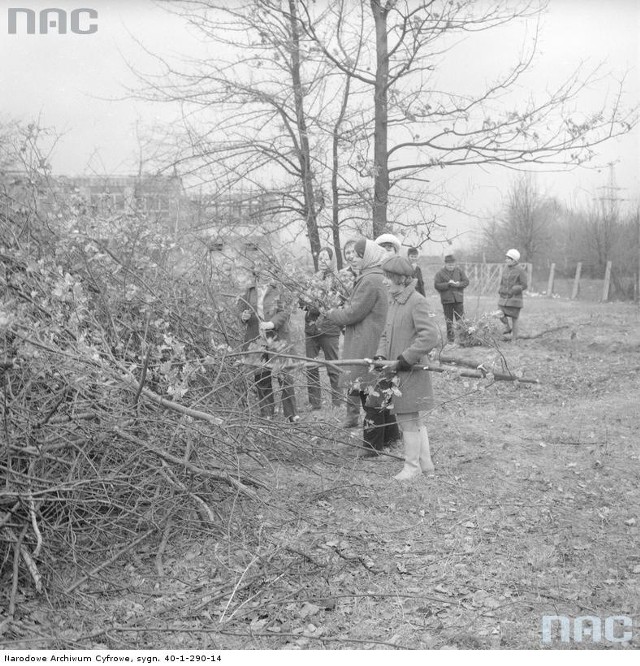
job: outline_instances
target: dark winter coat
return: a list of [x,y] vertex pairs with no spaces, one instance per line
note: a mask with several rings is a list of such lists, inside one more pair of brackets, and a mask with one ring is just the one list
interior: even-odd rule
[[[364,269],[356,281],[352,294],[343,307],[331,311],[327,316],[338,325],[345,326],[345,334],[343,358],[349,359],[373,358],[376,352],[381,334],[385,324],[388,305],[387,291],[383,283],[383,272],[379,265]],[[349,374],[345,379],[349,382],[360,381],[360,387],[363,388],[370,383],[374,383],[379,375],[370,372],[361,366],[349,366],[345,368]]]
[[[269,284],[265,296],[263,306],[264,322],[272,321],[275,328],[266,332],[266,336],[270,339],[289,341],[289,330],[290,310],[286,306],[279,287],[274,284]],[[257,308],[257,289],[254,284],[248,288],[238,302],[238,311],[239,315],[246,309],[251,310],[251,318],[245,323],[246,327],[243,345],[243,349],[248,349],[253,342],[260,339],[259,320]]]
[[[442,304],[455,303],[462,303],[464,299],[463,290],[469,285],[469,281],[465,273],[460,267],[457,266],[451,271],[443,267],[436,275],[434,279],[434,287],[440,294]],[[449,280],[453,280],[460,283],[458,287],[454,287],[448,284]]]
[[503,270],[499,290],[499,297],[498,306],[505,306],[519,308],[523,308],[523,291],[527,289],[528,285],[526,272],[522,266],[516,264],[512,266],[505,266]]
[[[429,361],[427,355],[439,342],[440,336],[438,327],[429,311],[426,299],[415,290],[415,282],[411,282],[401,293],[390,296],[386,324],[379,343],[377,355],[389,360],[401,359],[402,367],[425,364]],[[432,383],[430,373],[424,370],[410,370],[398,370],[400,396],[393,397],[393,411],[400,414],[412,413],[432,409],[434,405]]]

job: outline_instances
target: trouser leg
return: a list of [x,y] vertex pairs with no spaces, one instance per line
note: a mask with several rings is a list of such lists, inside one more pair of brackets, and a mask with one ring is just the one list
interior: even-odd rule
[[383,410],[384,425],[383,438],[384,444],[387,445],[394,441],[398,440],[402,437],[396,417],[394,413],[388,410]]
[[359,391],[348,390],[346,398],[346,417],[344,427],[357,427],[359,422],[361,401]]
[[454,338],[455,336],[455,329],[457,324],[460,320],[464,319],[464,307],[463,302],[458,302],[454,304],[453,313],[453,318]]
[[291,421],[296,415],[296,408],[295,391],[291,375],[287,373],[283,373],[277,376],[280,386],[283,411],[284,417]]
[[[320,342],[324,356],[326,361],[334,361],[338,359],[339,351],[339,336],[321,335]],[[342,402],[341,390],[339,385],[340,373],[338,369],[327,366],[327,375],[328,373],[331,389],[331,395],[332,403],[334,407],[340,406]]]
[[[321,405],[321,400],[320,377],[319,368],[308,368],[306,372],[307,382],[307,386],[309,401],[313,409],[320,409]],[[319,355],[320,346],[318,343],[318,336],[313,336],[307,335],[305,339],[305,353],[307,358],[315,359]]]
[[443,307],[446,325],[447,338],[448,342],[453,342],[455,338],[454,333],[453,317],[454,315],[454,303],[444,303]]
[[255,384],[258,396],[258,405],[261,416],[266,417],[273,416],[275,410],[275,406],[272,383],[271,372],[265,369],[255,374]]

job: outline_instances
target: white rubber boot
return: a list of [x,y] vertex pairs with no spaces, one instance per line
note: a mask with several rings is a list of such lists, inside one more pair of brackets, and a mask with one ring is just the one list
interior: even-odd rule
[[426,426],[422,426],[419,431],[421,444],[419,458],[419,462],[422,473],[429,474],[433,474],[434,470],[434,466],[431,458],[430,449],[430,445]]
[[420,461],[421,443],[421,437],[419,432],[408,432],[404,431],[403,435],[405,454],[405,460],[403,470],[398,474],[394,476],[394,479],[402,481],[410,479],[421,475]]

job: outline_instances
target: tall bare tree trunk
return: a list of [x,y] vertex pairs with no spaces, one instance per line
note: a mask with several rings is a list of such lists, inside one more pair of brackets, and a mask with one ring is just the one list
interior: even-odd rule
[[376,74],[374,90],[374,186],[373,213],[373,237],[377,236],[384,232],[387,222],[387,211],[389,187],[387,122],[388,116],[388,105],[387,98],[389,71],[387,20],[389,4],[382,0],[370,0],[371,7],[375,24],[376,40]]
[[332,143],[332,169],[331,178],[332,200],[332,236],[333,244],[336,256],[338,270],[342,268],[342,252],[340,234],[340,198],[338,184],[339,160],[339,142],[341,126],[347,110],[351,84],[351,77],[346,77],[344,93],[340,113],[333,128]]
[[296,117],[299,138],[298,157],[300,164],[303,184],[304,206],[305,219],[314,265],[317,270],[317,256],[321,246],[320,241],[317,222],[317,214],[315,206],[315,196],[308,134],[304,109],[304,94],[301,79],[300,48],[300,26],[297,14],[297,0],[289,0],[289,16],[292,40],[291,59],[291,71],[294,94]]

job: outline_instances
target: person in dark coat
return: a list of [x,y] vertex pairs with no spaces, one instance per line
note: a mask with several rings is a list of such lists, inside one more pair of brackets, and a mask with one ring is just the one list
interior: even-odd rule
[[[523,306],[523,292],[528,286],[527,276],[523,267],[519,264],[520,254],[517,249],[511,249],[506,252],[505,259],[506,265],[502,273],[500,285],[498,306],[503,313],[501,320],[505,327],[505,334],[511,333],[513,342],[517,342],[518,332],[518,323],[520,312]],[[508,323],[511,318],[511,327]]]
[[413,276],[416,281],[416,291],[422,295],[425,296],[424,280],[420,266],[418,264],[419,250],[415,247],[411,247],[407,252],[407,257],[414,270]]
[[[259,259],[254,266],[254,284],[250,286],[239,300],[238,305],[240,320],[246,327],[242,348],[245,350],[257,348],[267,349],[268,345],[276,341],[289,342],[289,331],[290,309],[285,304],[279,285],[271,279],[264,261]],[[261,368],[255,374],[255,385],[258,395],[258,403],[261,416],[272,419],[275,412],[275,402],[272,381],[272,373],[270,368]],[[291,375],[285,371],[278,374],[284,416],[290,422],[297,422],[300,418],[296,412],[295,392]],[[266,350],[262,355],[264,362],[270,358]]]
[[446,323],[447,341],[451,343],[455,342],[455,323],[459,320],[464,318],[463,291],[469,284],[469,280],[463,270],[457,266],[454,255],[447,255],[444,260],[444,268],[437,273],[434,279],[434,287],[440,294],[442,304]]
[[[359,239],[354,246],[357,258],[354,262],[354,267],[359,273],[352,294],[343,307],[331,310],[325,316],[341,326],[345,326],[344,358],[351,359],[373,358],[376,352],[381,334],[385,323],[388,304],[388,298],[380,266],[383,260],[390,255],[372,240]],[[363,426],[363,437],[367,450],[364,457],[376,457],[379,453],[396,435],[393,428],[394,419],[388,410],[373,406],[367,401],[368,395],[367,389],[375,384],[378,378],[377,374],[359,365],[345,367],[347,378],[354,390],[358,390],[365,415]]]
[[395,373],[397,378],[395,384],[400,393],[392,396],[392,407],[401,431],[405,450],[405,460],[403,470],[393,478],[399,480],[407,480],[423,473],[434,472],[426,423],[426,412],[434,407],[433,393],[430,372],[415,367],[428,362],[427,354],[439,343],[439,330],[430,314],[426,299],[415,290],[415,280],[411,264],[403,257],[392,257],[382,264],[390,299],[385,327],[381,336],[376,356],[376,360],[388,360],[392,363],[384,366],[385,372]]
[[[316,359],[321,350],[326,361],[338,360],[339,342],[341,327],[327,318],[321,316],[320,310],[312,306],[305,306],[305,354],[307,358]],[[318,252],[318,263],[319,269],[317,276],[326,284],[328,289],[337,294],[341,294],[341,286],[333,264],[333,252],[331,248],[325,247]],[[307,368],[307,379],[309,402],[313,410],[320,410],[322,405],[320,375],[319,368]],[[336,367],[326,366],[330,381],[332,405],[337,408],[342,405],[341,392],[339,382],[340,371]]]

